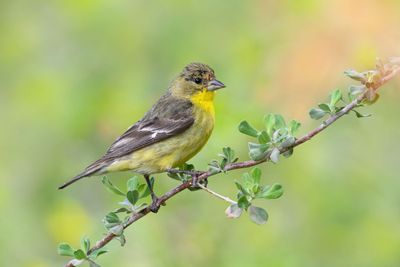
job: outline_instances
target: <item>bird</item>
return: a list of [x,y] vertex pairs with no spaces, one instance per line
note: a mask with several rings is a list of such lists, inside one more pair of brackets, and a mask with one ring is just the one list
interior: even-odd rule
[[83,178],[91,176],[95,176],[113,172],[130,171],[143,175],[151,192],[153,203],[157,200],[157,196],[153,192],[149,178],[151,174],[165,172],[185,163],[200,151],[208,140],[213,130],[215,122],[214,98],[216,90],[226,87],[223,83],[216,79],[214,70],[206,64],[194,62],[187,65],[170,84],[167,90],[143,117],[126,130],[123,134],[114,141],[103,156],[88,166],[79,174],[58,188],[62,189]]

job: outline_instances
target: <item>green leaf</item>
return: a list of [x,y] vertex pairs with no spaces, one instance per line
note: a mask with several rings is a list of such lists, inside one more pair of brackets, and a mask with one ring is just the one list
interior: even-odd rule
[[296,140],[295,139],[293,136],[289,136],[283,143],[282,141],[281,147],[284,148],[288,148],[294,145]]
[[182,179],[180,175],[176,173],[173,173],[167,172],[167,176],[173,179],[180,181],[182,181]]
[[259,184],[260,183],[261,175],[261,169],[257,167],[256,167],[251,170],[251,175],[253,179],[253,181],[255,184]]
[[278,148],[274,148],[271,153],[270,156],[270,158],[273,163],[277,163],[279,160],[280,150]]
[[232,204],[225,210],[225,214],[226,214],[228,218],[239,218],[242,213],[243,209],[238,206],[238,204]]
[[264,224],[266,223],[268,219],[268,215],[265,209],[251,205],[248,210],[251,220],[257,224]]
[[272,136],[272,143],[274,143],[276,145],[280,143],[284,140],[291,136],[289,133],[287,128],[282,128],[277,130],[276,130]]
[[185,170],[190,171],[194,170],[195,168],[193,164],[184,163],[184,165],[183,163],[180,167],[181,170]]
[[136,190],[132,191],[128,191],[127,196],[126,194],[127,198],[132,205],[135,205],[139,198],[139,192]]
[[241,121],[239,125],[239,131],[244,134],[254,137],[257,137],[258,135],[258,130],[257,130],[253,127],[246,121]]
[[[113,212],[116,213],[124,213],[122,212],[130,213],[131,211],[130,209],[123,207],[121,208],[119,208]],[[125,205],[125,202],[122,202],[118,204]]]
[[123,233],[116,239],[120,241],[120,245],[123,246],[126,244],[126,239],[124,234]]
[[249,152],[249,157],[254,160],[260,160],[264,159],[267,154],[267,149],[268,151],[269,145],[267,144],[260,144],[248,142]]
[[235,184],[239,191],[244,195],[250,196],[250,193],[237,181],[235,181]]
[[275,128],[278,129],[284,128],[286,125],[285,121],[282,115],[278,114],[275,114]]
[[288,150],[281,154],[283,155],[283,156],[287,158],[291,156],[292,156],[294,149],[293,148],[289,148]]
[[131,178],[127,181],[127,187],[128,191],[132,191],[137,190],[139,185],[139,181],[137,176],[135,176]]
[[105,221],[108,223],[113,224],[117,223],[121,223],[121,221],[116,213],[112,212],[108,213],[105,217]]
[[241,196],[238,200],[238,206],[239,208],[247,210],[247,209],[251,204],[248,200],[246,196],[242,195],[244,196]]
[[207,169],[213,174],[215,174],[221,172],[222,170],[218,161],[214,160],[209,163],[208,164],[209,168]]
[[356,114],[357,118],[361,118],[368,117],[372,116],[372,114],[362,114],[356,110],[355,109],[351,110]]
[[358,95],[364,92],[365,88],[366,89],[365,85],[353,85],[349,87],[349,94],[353,96]]
[[360,73],[354,70],[346,70],[344,73],[344,74],[352,79],[365,83],[366,82],[366,78],[364,74],[362,73]]
[[331,107],[335,107],[338,102],[342,99],[342,94],[340,90],[338,89],[337,89],[333,91],[330,96],[330,105]]
[[120,189],[113,185],[109,179],[105,176],[102,178],[102,182],[107,188],[108,189],[112,192],[119,195],[125,196],[125,195]]
[[264,131],[262,131],[258,133],[258,138],[257,136],[259,143],[264,144],[268,143],[270,141],[270,137],[267,132],[263,130]]
[[271,186],[267,185],[263,185],[265,186],[260,186],[261,190],[255,195],[255,198],[264,198],[264,196],[262,195],[264,195],[266,191],[268,191]]
[[294,136],[297,132],[301,125],[302,124],[294,120],[291,120],[289,124],[289,131],[292,136]]
[[273,133],[275,125],[275,115],[273,114],[267,114],[264,118],[264,124],[267,132],[270,137]]
[[249,173],[243,173],[242,175],[242,179],[243,179],[245,184],[250,185],[252,185],[253,184],[253,180],[250,175]]
[[228,159],[230,158],[234,158],[231,156],[234,156],[234,151],[229,147],[223,147],[223,150],[222,148],[224,156]]
[[81,240],[81,247],[83,251],[87,253],[89,251],[90,247],[90,242],[89,238],[85,237],[84,236]]
[[62,256],[69,256],[74,257],[74,249],[67,243],[61,243],[60,245],[59,243],[58,250],[58,254]]
[[117,225],[109,229],[109,233],[110,232],[115,235],[117,236],[121,236],[123,234],[123,230],[124,230],[122,225],[120,224],[118,225]]
[[142,192],[146,189],[147,185],[145,184],[139,184],[137,188],[138,191],[141,192]]
[[228,163],[232,163],[237,161],[238,159],[239,158],[235,157],[235,153],[234,150],[229,147],[224,147],[223,150],[223,154],[218,154],[221,156],[226,160],[226,163],[224,164]]
[[276,199],[282,196],[283,192],[283,187],[279,184],[276,183],[272,185],[272,186],[264,188],[258,196],[266,199]]
[[226,158],[223,158],[220,163],[221,164],[219,164],[221,169],[222,171],[225,167],[228,161]]
[[329,105],[326,103],[321,103],[317,106],[326,113],[330,113],[333,112],[333,111],[330,106],[331,105]]
[[328,113],[323,110],[319,108],[312,108],[309,113],[310,117],[313,119],[317,120],[321,118],[326,114]]
[[75,258],[79,260],[85,259],[86,258],[86,254],[84,253],[82,249],[77,249],[79,250],[75,250],[74,253],[73,252]]
[[107,253],[109,251],[103,248],[99,248],[101,249],[98,249],[94,251],[90,254],[91,257],[96,258],[103,254]]
[[149,206],[145,203],[141,203],[140,205],[135,205],[133,208],[133,212],[139,213],[137,212],[139,212]]

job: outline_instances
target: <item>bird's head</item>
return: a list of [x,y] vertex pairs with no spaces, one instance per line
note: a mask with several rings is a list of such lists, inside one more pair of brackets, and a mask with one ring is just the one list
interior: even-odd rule
[[212,68],[205,64],[199,63],[189,63],[183,70],[176,79],[172,82],[170,89],[171,93],[177,96],[181,97],[190,98],[200,93],[213,95],[215,91],[226,86],[221,82],[216,79],[214,71]]

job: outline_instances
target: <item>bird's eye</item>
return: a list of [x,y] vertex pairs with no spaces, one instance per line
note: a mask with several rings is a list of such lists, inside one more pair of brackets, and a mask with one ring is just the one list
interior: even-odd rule
[[194,81],[197,85],[198,84],[202,83],[202,79],[200,78],[195,78]]

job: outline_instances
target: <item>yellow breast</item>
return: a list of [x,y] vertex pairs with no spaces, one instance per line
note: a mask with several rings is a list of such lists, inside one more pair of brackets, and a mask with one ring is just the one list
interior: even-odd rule
[[192,96],[191,100],[193,104],[197,107],[201,109],[205,112],[209,113],[213,118],[215,117],[215,113],[214,108],[213,101],[215,93],[214,91],[209,91],[206,89],[204,89],[204,90]]

